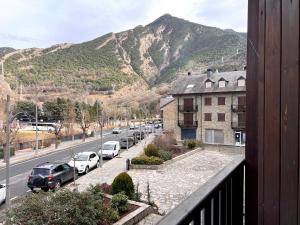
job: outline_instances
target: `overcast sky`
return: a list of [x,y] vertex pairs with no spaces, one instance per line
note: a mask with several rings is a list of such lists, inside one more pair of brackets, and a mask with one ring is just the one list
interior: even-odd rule
[[145,25],[151,22],[160,16],[166,13],[198,23],[221,28],[229,28],[239,31],[247,32],[247,0],[143,0],[41,0],[0,0],[0,47],[7,46],[16,48],[45,47],[64,42],[78,43],[90,40],[110,32],[118,32],[132,28],[138,25]]

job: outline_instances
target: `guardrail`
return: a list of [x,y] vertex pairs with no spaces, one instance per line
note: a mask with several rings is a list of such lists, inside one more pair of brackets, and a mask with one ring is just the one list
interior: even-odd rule
[[187,225],[191,223],[194,225],[239,225],[243,224],[243,212],[244,200],[243,196],[244,192],[244,178],[245,156],[237,157],[237,158],[208,181],[173,210],[164,217],[157,225]]

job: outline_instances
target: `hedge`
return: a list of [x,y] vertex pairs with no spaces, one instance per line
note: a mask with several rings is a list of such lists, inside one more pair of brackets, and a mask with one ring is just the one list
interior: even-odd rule
[[151,157],[145,156],[147,155],[144,155],[136,157],[131,160],[131,163],[137,165],[159,165],[163,163],[163,160],[161,158],[152,156]]
[[[16,148],[12,147],[10,149],[10,156],[14,156],[15,154],[15,149]],[[0,159],[3,159],[4,157],[4,153],[3,148],[0,148]]]

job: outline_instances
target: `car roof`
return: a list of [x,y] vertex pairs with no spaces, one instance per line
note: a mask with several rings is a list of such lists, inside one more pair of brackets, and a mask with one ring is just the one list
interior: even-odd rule
[[87,151],[85,152],[80,152],[75,154],[80,155],[89,155],[94,153],[95,155],[95,152],[91,151]]
[[116,141],[108,141],[103,144],[118,144],[120,142]]
[[47,162],[40,164],[33,168],[39,168],[52,169],[59,165],[65,164],[66,163],[58,162]]

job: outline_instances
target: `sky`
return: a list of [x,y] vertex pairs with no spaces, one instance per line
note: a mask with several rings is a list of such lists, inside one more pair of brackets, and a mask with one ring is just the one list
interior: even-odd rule
[[62,43],[79,43],[91,40],[110,32],[118,32],[136,27],[138,25],[147,25],[162,15],[168,13],[174,16],[205,25],[217,27],[224,29],[230,28],[242,32],[247,32],[247,0],[143,0],[41,0],[0,0],[0,47],[26,48],[35,47],[48,47],[55,44]]

